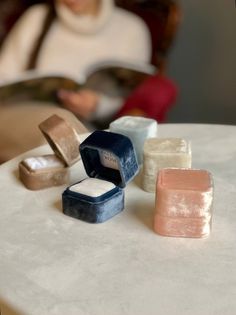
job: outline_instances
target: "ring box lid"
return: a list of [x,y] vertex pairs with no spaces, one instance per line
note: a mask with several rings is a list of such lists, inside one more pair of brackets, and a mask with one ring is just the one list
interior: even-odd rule
[[80,153],[87,175],[91,177],[107,180],[122,188],[125,187],[128,182],[132,180],[134,176],[138,173],[139,168],[135,151],[131,140],[125,136],[120,134],[109,132],[96,130],[80,144]]
[[157,195],[156,212],[160,215],[168,217],[196,218],[196,217],[204,219],[212,214],[213,194],[214,187],[212,174],[209,171],[201,169],[166,168],[160,170],[158,176],[156,184],[157,186]]
[[64,162],[68,166],[72,165],[78,161],[80,157],[79,151],[79,147],[80,141],[79,143],[78,137],[75,130],[65,120],[60,117],[56,115],[52,115],[46,120],[39,124],[39,128],[43,134],[47,141],[58,158]]
[[191,154],[191,148],[190,141],[180,138],[150,138],[145,141],[144,148],[144,155],[147,156],[158,156],[161,154],[165,155],[168,154],[181,154]]

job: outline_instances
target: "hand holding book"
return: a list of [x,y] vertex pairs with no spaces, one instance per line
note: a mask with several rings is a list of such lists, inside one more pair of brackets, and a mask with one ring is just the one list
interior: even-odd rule
[[88,119],[95,111],[97,105],[99,101],[99,94],[91,90],[87,89],[82,89],[76,92],[62,89],[57,94],[59,99],[65,107],[76,115],[84,119]]

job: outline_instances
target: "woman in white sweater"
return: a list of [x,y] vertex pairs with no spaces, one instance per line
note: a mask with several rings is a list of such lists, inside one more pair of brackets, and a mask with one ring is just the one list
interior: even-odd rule
[[[143,21],[137,16],[115,6],[112,0],[56,0],[54,4],[56,16],[47,33],[40,48],[34,68],[39,74],[62,73],[74,76],[84,72],[92,64],[109,60],[146,63],[150,61],[151,47],[149,31]],[[44,21],[48,11],[48,6],[44,4],[31,6],[19,20],[3,44],[0,55],[0,81],[17,78],[29,69],[29,62],[37,40],[41,34]],[[81,90],[77,92],[59,91],[58,95],[65,107],[80,117],[86,119],[105,119],[104,115],[111,116],[119,109],[122,103],[111,104],[102,96],[90,90]],[[35,129],[42,118],[48,115],[48,107],[44,106],[38,111],[27,105],[25,109],[15,106],[14,114],[17,119],[17,110],[25,110],[26,121],[22,126],[25,135],[28,119],[35,121]],[[49,113],[64,110],[49,106]],[[0,119],[6,119],[8,111],[5,107]],[[4,123],[0,122],[0,133]],[[12,121],[13,111],[9,109]],[[33,145],[38,145],[36,140]],[[5,126],[10,125],[6,121]],[[24,150],[29,148],[24,146]],[[34,111],[37,113],[35,118]],[[22,142],[27,140],[21,139]]]

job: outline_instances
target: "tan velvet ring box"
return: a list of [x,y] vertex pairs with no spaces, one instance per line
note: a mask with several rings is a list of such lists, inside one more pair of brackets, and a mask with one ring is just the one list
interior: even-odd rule
[[36,157],[29,157],[19,163],[19,175],[21,180],[26,187],[31,190],[37,190],[54,186],[58,186],[63,184],[67,184],[69,180],[69,171],[68,167],[74,164],[80,159],[79,148],[80,143],[76,132],[72,126],[66,121],[57,115],[53,115],[46,120],[39,124],[39,128],[45,137],[55,154]]

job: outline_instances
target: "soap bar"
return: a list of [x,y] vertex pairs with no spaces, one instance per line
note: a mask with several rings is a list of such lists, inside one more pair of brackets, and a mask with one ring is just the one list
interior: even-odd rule
[[90,223],[101,223],[106,221],[121,212],[124,208],[124,194],[122,189],[116,186],[112,183],[104,180],[93,178],[87,178],[80,182],[72,185],[66,189],[63,193],[62,198],[63,212],[67,215]]
[[56,155],[62,160],[64,161],[66,165],[70,166],[77,162],[80,159],[79,148],[80,143],[76,132],[72,126],[66,121],[57,115],[53,115],[41,123],[39,124],[39,128],[43,134]]
[[176,169],[163,169],[159,171],[156,187],[156,203],[154,225],[154,230],[159,234],[168,236],[191,237],[205,237],[209,235],[211,228],[212,209],[213,199],[213,182],[211,174],[207,170],[185,169]]
[[145,140],[152,137],[157,137],[158,125],[156,120],[142,117],[134,116],[124,116],[119,118],[111,123],[110,124],[109,128],[111,132],[119,133],[124,135],[130,138],[135,148],[139,164],[141,164],[143,159],[143,148]]
[[145,191],[150,192],[155,192],[157,175],[159,170],[165,168],[191,168],[191,147],[189,142],[183,139],[179,138],[152,138],[146,140],[144,145],[143,156],[143,167],[142,186]]
[[27,188],[31,190],[37,190],[54,186],[58,186],[60,185],[67,184],[69,179],[69,174],[68,169],[62,161],[58,159],[55,155],[43,155],[45,156],[33,157],[27,158],[19,163],[19,175],[20,179]]

